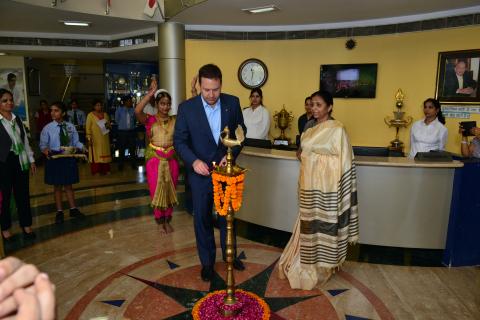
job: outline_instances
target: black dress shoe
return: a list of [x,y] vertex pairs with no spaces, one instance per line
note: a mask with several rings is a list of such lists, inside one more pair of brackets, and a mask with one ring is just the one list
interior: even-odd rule
[[84,214],[80,212],[80,210],[76,208],[73,208],[69,210],[69,213],[72,218],[84,218],[85,216]]
[[233,261],[233,268],[236,270],[241,271],[245,270],[245,266],[241,260],[237,258],[236,257]]
[[26,230],[22,228],[23,234],[24,239],[27,240],[34,240],[36,238],[36,234],[32,231],[28,233],[28,232],[24,231]]
[[57,211],[55,218],[55,224],[62,224],[64,221],[64,215],[63,211]]
[[214,268],[210,266],[202,266],[201,273],[201,277],[203,281],[208,282],[212,280],[213,278],[214,272]]

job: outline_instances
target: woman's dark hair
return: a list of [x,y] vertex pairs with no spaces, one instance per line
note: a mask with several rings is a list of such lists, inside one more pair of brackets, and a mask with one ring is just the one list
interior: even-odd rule
[[65,104],[61,101],[56,101],[51,104],[51,107],[55,106],[61,110],[63,116],[65,116],[67,112],[67,108]]
[[311,95],[310,98],[317,96],[323,99],[327,105],[328,106],[332,106],[332,108],[329,113],[330,116],[333,110],[333,99],[332,95],[328,92],[323,90],[319,90]]
[[13,98],[13,96],[12,92],[6,89],[1,88],[0,91],[0,97],[4,96],[3,95],[7,93],[11,95],[10,96]]
[[219,79],[221,84],[222,82],[222,75],[221,71],[219,67],[213,64],[206,64],[199,69],[198,80],[201,85],[201,80],[202,78],[213,79]]
[[93,110],[95,106],[98,102],[99,103],[102,105],[103,108],[103,101],[100,99],[94,99],[92,103],[92,106]]
[[171,103],[172,101],[171,95],[167,92],[163,91],[164,92],[161,92],[156,96],[155,101],[157,103],[163,98],[165,97],[169,99]]
[[437,111],[438,111],[437,116],[439,122],[445,125],[446,121],[441,109],[441,105],[440,105],[439,101],[433,98],[427,98],[423,103],[424,108],[427,102],[431,102]]
[[251,89],[250,97],[251,97],[253,93],[258,93],[258,94],[262,99],[263,97],[263,93],[261,89],[259,88],[255,88]]
[[250,97],[255,93],[256,93],[260,96],[261,100],[260,104],[263,104],[263,93],[261,89],[259,88],[255,88],[251,89]]

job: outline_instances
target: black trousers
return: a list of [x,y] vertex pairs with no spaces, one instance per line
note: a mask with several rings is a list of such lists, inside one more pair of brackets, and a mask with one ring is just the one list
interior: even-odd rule
[[118,133],[118,142],[119,156],[119,160],[121,163],[124,161],[125,155],[125,150],[128,149],[130,155],[130,159],[133,160],[136,158],[136,131],[132,130],[119,130]]
[[[209,188],[204,188],[197,186],[192,186],[194,221],[194,226],[197,248],[199,256],[202,266],[212,266],[215,264],[216,256],[216,247],[214,233],[214,220],[212,215],[213,205],[213,187],[211,183]],[[220,244],[222,251],[222,256],[225,257],[226,247],[226,218],[221,216],[217,216],[220,233]],[[234,223],[233,230],[234,259],[237,257],[236,236],[236,227]]]
[[8,230],[11,226],[10,199],[11,199],[12,191],[15,198],[19,220],[20,227],[28,227],[32,225],[32,218],[30,206],[29,185],[29,170],[25,171],[22,171],[20,166],[19,157],[12,152],[8,153],[7,162],[0,162],[0,186],[3,198],[0,218],[1,230]]

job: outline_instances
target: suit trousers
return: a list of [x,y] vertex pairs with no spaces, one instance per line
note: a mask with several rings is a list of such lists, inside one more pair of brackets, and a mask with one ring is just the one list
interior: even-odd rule
[[0,162],[0,185],[3,196],[3,204],[1,210],[0,218],[1,230],[6,230],[10,229],[11,225],[10,200],[12,192],[14,196],[17,208],[20,227],[28,227],[32,225],[32,218],[30,206],[29,185],[29,170],[22,171],[20,166],[19,159],[13,152],[8,153],[7,162]]
[[[210,187],[200,188],[197,186],[192,186],[193,211],[194,217],[194,226],[198,253],[202,266],[214,267],[216,257],[216,247],[214,233],[213,199],[213,187],[210,180]],[[217,219],[220,232],[220,241],[223,259],[225,258],[226,242],[226,218],[219,215]],[[234,223],[234,255],[236,258],[236,228]]]
[[117,146],[119,150],[119,159],[120,163],[123,163],[125,158],[125,152],[127,148],[129,151],[130,157],[129,155],[130,160],[134,160],[136,157],[136,131],[132,130],[119,130],[118,133],[118,144]]

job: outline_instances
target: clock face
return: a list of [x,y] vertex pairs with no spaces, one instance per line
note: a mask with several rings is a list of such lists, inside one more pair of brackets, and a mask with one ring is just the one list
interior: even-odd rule
[[250,89],[260,87],[266,82],[268,76],[268,72],[265,64],[261,61],[257,59],[248,59],[241,64],[239,68],[238,73],[239,80],[243,86]]

